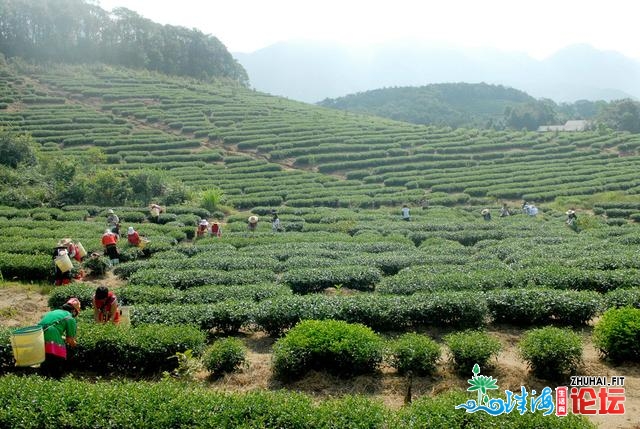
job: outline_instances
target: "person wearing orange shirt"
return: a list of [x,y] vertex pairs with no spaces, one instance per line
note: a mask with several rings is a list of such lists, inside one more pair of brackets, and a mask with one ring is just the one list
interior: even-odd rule
[[112,264],[119,264],[119,255],[118,250],[116,245],[117,241],[117,235],[112,232],[108,228],[102,236],[102,244],[105,249],[105,253],[109,258]]

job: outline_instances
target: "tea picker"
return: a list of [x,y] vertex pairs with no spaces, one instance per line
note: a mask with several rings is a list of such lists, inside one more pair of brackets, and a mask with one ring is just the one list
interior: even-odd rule
[[44,360],[40,367],[42,375],[58,378],[62,376],[66,366],[67,354],[67,346],[74,347],[77,345],[76,339],[77,329],[77,325],[76,318],[81,309],[80,301],[76,298],[70,298],[61,308],[49,312],[45,314],[38,324],[42,329],[44,333]]

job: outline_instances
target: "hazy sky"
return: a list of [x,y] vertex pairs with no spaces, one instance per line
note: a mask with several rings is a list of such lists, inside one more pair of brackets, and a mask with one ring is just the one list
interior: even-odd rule
[[195,28],[215,36],[232,52],[251,52],[279,41],[297,39],[341,41],[350,44],[378,43],[387,40],[414,38],[431,42],[445,42],[454,46],[473,47],[493,47],[501,50],[525,52],[536,58],[541,59],[570,44],[587,43],[601,50],[616,50],[630,57],[640,60],[640,27],[637,20],[640,15],[640,2],[633,0],[528,0],[324,0],[320,1],[296,0],[97,0],[101,7],[108,10],[122,6],[156,22]]

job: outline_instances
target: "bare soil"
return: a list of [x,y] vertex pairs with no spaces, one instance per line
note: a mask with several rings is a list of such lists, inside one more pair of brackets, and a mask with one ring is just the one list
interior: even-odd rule
[[[242,370],[215,380],[210,379],[204,371],[199,372],[196,378],[215,390],[231,392],[286,389],[305,393],[319,401],[348,394],[363,394],[381,401],[388,407],[395,409],[406,404],[408,383],[405,377],[399,376],[394,369],[384,366],[374,375],[359,376],[351,379],[343,379],[324,373],[313,372],[300,380],[286,384],[272,377],[271,364],[271,348],[275,340],[262,332],[244,332],[239,335],[248,349],[248,363]],[[591,325],[581,330],[584,342],[583,365],[578,375],[611,376],[625,376],[625,414],[621,416],[591,416],[591,420],[604,429],[640,429],[640,364],[613,366],[601,360],[598,352],[591,341]],[[518,356],[517,344],[525,329],[508,326],[490,326],[487,331],[501,341],[503,348],[492,368],[482,368],[482,374],[497,377],[500,392],[506,389],[517,391],[522,386],[539,391],[545,386],[554,387],[569,383],[542,380],[530,374],[526,365]],[[8,283],[0,286],[0,325],[14,327],[35,324],[48,309],[47,302],[48,287]],[[426,377],[414,377],[411,388],[412,399],[425,395],[432,396],[453,389],[467,389],[467,380],[472,374],[461,376],[455,373],[448,363],[448,354],[444,352],[438,371],[435,375]],[[121,283],[116,277],[108,276],[98,282],[111,288],[117,288]],[[446,331],[431,329],[424,332],[439,341]]]

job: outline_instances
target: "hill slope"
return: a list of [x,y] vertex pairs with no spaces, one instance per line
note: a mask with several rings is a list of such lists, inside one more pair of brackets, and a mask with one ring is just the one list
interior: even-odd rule
[[351,95],[335,99],[327,99],[317,104],[327,107],[370,114],[418,124],[458,127],[482,128],[503,122],[506,108],[538,103],[535,99],[524,92],[501,86],[484,84],[451,83],[449,84],[435,84],[419,87],[407,87],[379,89]]
[[[640,189],[637,171],[640,136],[627,133],[533,133],[427,127],[307,105],[222,83],[209,84],[157,74],[103,66],[66,66],[32,67],[19,62],[1,68],[0,92],[5,108],[0,111],[0,125],[31,133],[47,156],[79,157],[95,146],[106,155],[106,166],[127,172],[147,168],[162,171],[196,191],[217,187],[224,190],[228,203],[238,208],[285,206],[372,207],[430,200],[433,204],[454,204],[524,198],[547,202],[559,197],[585,197],[599,192],[615,190],[637,193]],[[11,185],[2,192],[11,192]]]
[[40,0],[36,2],[25,0],[0,0],[0,53],[9,58],[20,57],[43,63],[52,61],[73,63],[84,62],[98,62],[152,70],[171,74],[191,76],[200,79],[225,78],[244,84],[248,82],[246,71],[240,66],[217,38],[198,31],[176,26],[157,24],[125,8],[117,8],[111,14],[91,2],[83,0]]

